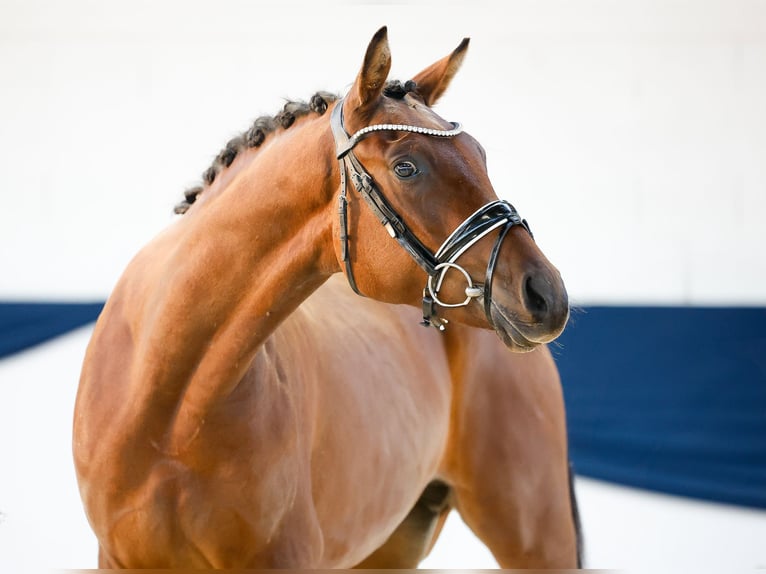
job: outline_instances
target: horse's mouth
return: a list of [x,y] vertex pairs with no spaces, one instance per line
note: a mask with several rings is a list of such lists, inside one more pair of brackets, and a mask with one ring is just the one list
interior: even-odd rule
[[501,306],[492,301],[491,305],[492,319],[496,332],[506,346],[515,351],[520,352],[529,352],[537,347],[539,343],[531,341],[516,327],[515,322],[509,315],[512,315]]

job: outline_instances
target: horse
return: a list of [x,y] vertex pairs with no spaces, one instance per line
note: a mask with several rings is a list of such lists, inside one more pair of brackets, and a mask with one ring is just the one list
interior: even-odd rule
[[447,122],[432,110],[462,64],[469,41],[404,83],[388,80],[391,57],[385,26],[372,37],[352,87],[343,98],[320,92],[309,103],[289,102],[275,118],[258,118],[249,130],[228,143],[176,211],[184,213],[132,258],[97,319],[84,359],[74,412],[73,449],[77,479],[86,514],[99,542],[98,564],[103,568],[284,568],[415,567],[431,549],[449,512],[455,508],[503,567],[569,568],[579,566],[578,530],[568,462],[564,407],[558,373],[546,344],[561,334],[569,315],[568,297],[559,273],[538,248],[527,224],[508,201],[498,200],[487,173],[484,149],[456,123]]

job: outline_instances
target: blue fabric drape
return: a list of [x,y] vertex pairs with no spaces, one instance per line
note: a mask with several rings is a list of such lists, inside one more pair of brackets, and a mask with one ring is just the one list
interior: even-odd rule
[[0,358],[46,341],[95,320],[103,307],[103,303],[0,303]]
[[643,488],[715,501],[766,508],[766,308],[589,307],[575,314],[553,351],[562,376],[567,409],[571,456],[578,474]]

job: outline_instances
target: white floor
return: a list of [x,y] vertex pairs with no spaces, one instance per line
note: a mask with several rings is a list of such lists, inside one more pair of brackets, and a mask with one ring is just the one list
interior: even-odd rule
[[[0,361],[0,402],[3,414],[0,418],[0,572],[37,571],[48,569],[80,569],[96,567],[96,543],[85,519],[79,499],[71,461],[71,417],[80,364],[91,328],[84,328],[42,346]],[[586,540],[586,564],[588,568],[650,571],[739,572],[766,567],[766,512],[705,503],[649,493],[579,478],[577,486]],[[423,568],[472,570],[498,567],[489,553],[473,536],[457,515],[452,515],[432,555],[423,564]]]

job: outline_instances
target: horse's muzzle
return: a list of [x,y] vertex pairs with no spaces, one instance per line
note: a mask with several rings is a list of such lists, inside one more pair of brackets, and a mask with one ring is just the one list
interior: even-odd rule
[[498,334],[508,346],[515,350],[524,351],[531,350],[540,344],[549,343],[558,337],[564,329],[569,317],[568,293],[558,272],[554,267],[544,267],[527,271],[510,292],[512,297],[507,301],[498,289],[488,309],[490,321]]

